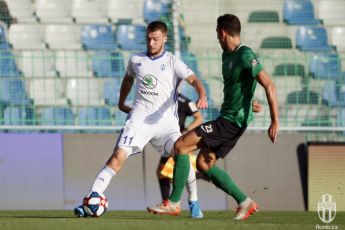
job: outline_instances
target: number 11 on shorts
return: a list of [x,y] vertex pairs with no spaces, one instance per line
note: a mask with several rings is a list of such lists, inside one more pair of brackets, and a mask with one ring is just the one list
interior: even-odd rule
[[[133,137],[124,136],[123,139],[124,139],[123,144],[127,144],[130,145],[133,139]],[[127,142],[128,139],[128,144]]]

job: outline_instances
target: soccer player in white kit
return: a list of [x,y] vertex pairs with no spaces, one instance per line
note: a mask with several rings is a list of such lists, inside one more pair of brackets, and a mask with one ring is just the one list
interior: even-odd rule
[[[115,146],[114,151],[104,167],[96,177],[91,189],[93,191],[103,194],[112,179],[119,171],[129,156],[136,154],[141,152],[147,143],[151,143],[158,152],[167,157],[172,155],[175,141],[181,136],[178,120],[177,108],[178,102],[178,86],[183,79],[193,86],[197,92],[199,97],[196,104],[199,109],[206,109],[208,105],[205,89],[201,82],[189,68],[172,54],[164,49],[164,45],[167,40],[167,27],[165,23],[158,21],[154,21],[147,26],[146,39],[147,52],[136,54],[132,56],[128,64],[127,71],[123,79],[121,87],[118,105],[119,109],[128,114],[127,119]],[[135,79],[136,83],[135,85],[136,95],[132,108],[124,103],[133,85]],[[85,216],[82,206],[74,208],[75,215],[81,216]],[[195,181],[195,171],[191,166],[190,179]],[[196,192],[196,181],[193,185]]]

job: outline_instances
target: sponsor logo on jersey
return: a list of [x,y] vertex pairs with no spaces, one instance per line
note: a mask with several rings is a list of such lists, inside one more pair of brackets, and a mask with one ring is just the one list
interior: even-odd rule
[[154,76],[150,75],[145,75],[143,78],[143,83],[146,88],[151,89],[155,88],[157,85],[157,80]]
[[141,94],[149,95],[158,96],[158,93],[156,92],[152,92],[141,90],[140,91]]

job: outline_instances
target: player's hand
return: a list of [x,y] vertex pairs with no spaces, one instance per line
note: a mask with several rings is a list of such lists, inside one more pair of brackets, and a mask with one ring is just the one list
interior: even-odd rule
[[252,102],[252,108],[253,112],[258,113],[262,111],[262,107],[260,103],[258,101],[254,100]]
[[206,95],[205,97],[199,97],[199,99],[197,101],[196,105],[198,109],[204,109],[208,108],[208,103]]
[[268,135],[272,142],[272,143],[276,143],[275,142],[277,138],[279,126],[278,122],[274,121],[272,121],[270,126],[268,130]]

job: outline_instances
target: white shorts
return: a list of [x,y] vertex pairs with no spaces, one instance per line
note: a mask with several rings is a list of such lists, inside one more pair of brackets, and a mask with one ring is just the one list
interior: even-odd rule
[[175,142],[181,135],[178,124],[177,120],[168,122],[168,121],[152,124],[148,124],[143,121],[139,121],[132,119],[126,120],[126,122],[117,141],[116,147],[120,147],[127,151],[127,157],[142,152],[143,148],[147,143],[151,143],[154,148],[158,152],[163,156],[168,156],[173,148]]

